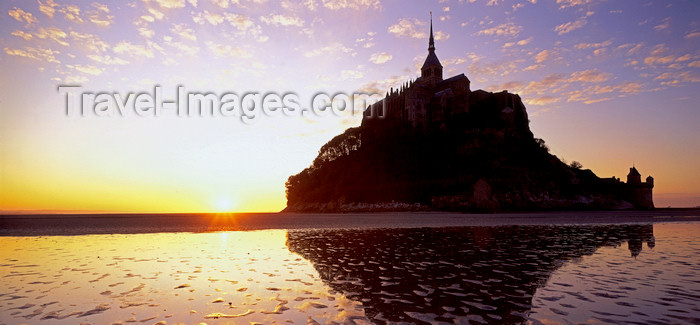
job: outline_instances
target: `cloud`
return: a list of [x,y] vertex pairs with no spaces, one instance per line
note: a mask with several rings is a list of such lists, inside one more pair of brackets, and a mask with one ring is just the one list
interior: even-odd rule
[[340,43],[336,42],[327,46],[309,51],[303,54],[308,58],[315,57],[323,55],[327,55],[343,53],[351,54],[353,57],[356,53],[350,48],[346,47]]
[[271,14],[267,16],[261,16],[259,20],[269,25],[280,26],[289,26],[304,27],[304,20],[298,17],[279,14]]
[[113,21],[114,17],[113,15],[109,15],[110,10],[106,5],[94,2],[90,5],[95,9],[88,12],[87,14],[90,21],[95,24],[102,27],[106,27],[110,25]]
[[61,8],[58,11],[64,15],[64,18],[75,23],[83,23],[83,19],[80,16],[80,8],[76,5],[66,5]]
[[551,50],[547,49],[549,50],[544,50],[536,54],[534,57],[536,63],[542,63],[549,60],[553,60],[557,58],[557,53],[555,50]]
[[103,52],[110,48],[109,44],[103,41],[96,35],[87,33],[82,33],[73,31],[69,34],[73,40],[77,41],[77,43],[83,46],[92,52]]
[[53,27],[45,28],[41,27],[34,35],[36,38],[45,39],[49,39],[54,41],[63,46],[67,46],[70,44],[66,40],[67,34],[59,28]]
[[688,67],[699,68],[700,68],[700,61],[693,61],[688,64]]
[[402,18],[395,24],[388,27],[388,32],[396,36],[400,37],[423,38],[428,38],[428,32],[424,30],[425,28],[418,29],[419,26],[426,26],[426,23],[418,19],[414,18]]
[[356,44],[360,44],[363,48],[370,48],[376,45],[374,41],[374,35],[376,35],[376,32],[368,32],[366,37],[361,38],[357,38],[355,41]]
[[165,40],[165,44],[177,50],[174,54],[183,54],[186,56],[193,56],[197,54],[199,52],[200,48],[197,46],[185,44],[181,42],[177,41],[173,41],[171,37],[165,37],[164,40]]
[[342,69],[341,74],[342,79],[359,79],[363,77],[364,75],[365,74],[361,71],[357,70],[343,70]]
[[53,18],[54,14],[56,10],[55,8],[59,6],[58,5],[54,0],[48,0],[44,2],[40,0],[38,0],[39,6],[39,10],[44,14],[50,18]]
[[484,36],[482,35],[490,36],[494,35],[499,36],[511,36],[509,37],[517,36],[522,30],[522,26],[511,23],[506,23],[493,27],[481,30],[477,32],[477,35]]
[[31,40],[33,37],[34,36],[30,33],[25,32],[20,30],[16,30],[12,32],[11,35],[16,36],[22,38],[26,40]]
[[579,6],[592,3],[594,1],[592,0],[557,0],[556,3],[560,5],[559,9],[563,9],[565,8]]
[[554,74],[549,74],[539,81],[532,81],[521,91],[525,94],[538,94],[542,95],[545,94],[550,95],[559,92],[557,89],[560,89],[566,82],[568,78],[565,74],[556,73]]
[[579,43],[574,46],[574,48],[579,50],[590,49],[596,49],[609,46],[613,43],[610,39],[606,41],[597,43]]
[[231,26],[236,27],[240,31],[246,31],[250,29],[255,27],[255,23],[248,17],[240,14],[225,13],[224,17]]
[[234,58],[248,58],[253,57],[251,53],[239,47],[235,47],[229,44],[224,45],[210,41],[208,41],[204,44],[206,44],[210,52],[217,57]]
[[585,105],[586,104],[591,104],[606,101],[612,99],[608,97],[606,97],[604,98],[591,99],[589,100],[583,101]]
[[141,27],[139,28],[138,29],[139,35],[140,35],[145,38],[150,38],[154,36],[155,35],[155,31],[152,29],[145,27]]
[[683,37],[687,39],[698,37],[700,37],[700,32],[690,32],[688,33]]
[[170,31],[174,34],[178,36],[183,39],[191,41],[196,41],[196,36],[193,29],[187,27],[187,25],[183,23],[184,24],[173,24],[173,27],[170,28]]
[[573,22],[569,22],[556,26],[554,30],[560,35],[562,35],[570,32],[574,30],[579,29],[585,26],[587,22],[587,20],[583,19],[579,19]]
[[260,26],[255,24],[253,20],[246,16],[240,14],[236,14],[228,12],[221,14],[209,12],[208,10],[204,10],[204,12],[199,12],[193,16],[193,21],[199,25],[208,23],[215,26],[227,22],[241,32],[238,36],[248,34],[256,38],[257,41],[264,42],[268,40],[268,37],[264,35]]
[[87,55],[87,57],[92,60],[101,64],[108,65],[125,65],[129,63],[129,62],[120,58],[116,57],[112,57],[108,55],[102,55],[104,56],[93,54]]
[[641,92],[643,85],[639,83],[635,82],[625,82],[621,84],[616,86],[615,85],[616,90],[622,93],[627,94],[635,94]]
[[507,90],[514,93],[517,93],[525,87],[525,86],[526,85],[519,81],[508,81],[510,82],[506,82],[499,85],[491,85],[487,87],[486,86],[486,90],[493,92],[499,92],[503,90]]
[[660,84],[670,86],[674,86],[678,85],[682,83],[693,83],[700,82],[700,75],[697,74],[690,71],[683,71],[685,72],[677,73],[665,72],[655,78],[654,80],[665,80]]
[[30,47],[25,47],[22,49],[11,49],[6,47],[4,50],[6,54],[13,56],[18,56],[27,58],[39,61],[55,63],[61,63],[54,56],[60,52],[49,49],[38,48]]
[[611,73],[601,72],[596,69],[591,69],[589,70],[579,71],[571,74],[570,82],[590,82],[597,83],[604,82],[610,79],[612,75]]
[[693,57],[689,54],[686,54],[682,56],[677,58],[676,61],[678,62],[682,62],[690,60]]
[[435,33],[434,31],[434,36],[435,40],[440,41],[444,40],[448,40],[450,38],[450,34],[446,33],[442,31],[436,31]]
[[154,54],[152,50],[142,45],[136,45],[131,43],[127,41],[121,41],[112,48],[115,53],[124,54],[134,57],[142,57],[153,58]]
[[185,6],[185,0],[155,0],[156,3],[162,8],[170,9],[177,8],[181,8]]
[[32,14],[16,7],[15,6],[12,10],[8,11],[8,14],[13,18],[18,21],[22,22],[26,22],[25,28],[26,27],[27,27],[34,23],[37,23],[38,21]]
[[68,75],[63,79],[63,83],[70,84],[82,84],[88,81],[88,79],[86,76],[82,76],[78,75],[79,76],[72,75]]
[[229,0],[212,0],[213,3],[222,8],[228,8],[229,6]]
[[370,60],[372,63],[377,64],[382,64],[391,60],[393,57],[392,55],[385,52],[380,52],[382,53],[375,53],[371,55]]
[[525,39],[515,42],[508,42],[503,45],[503,49],[511,47],[515,45],[523,46],[529,44],[533,39],[533,37],[528,37],[530,38]]
[[95,75],[100,75],[103,71],[103,70],[95,66],[91,65],[65,65],[69,68],[74,69],[78,71],[86,74]]
[[[320,2],[324,8],[331,10],[352,9],[356,10],[377,9],[381,9],[381,5],[379,0],[321,0]],[[318,1],[314,0],[308,0],[304,3],[309,10],[316,10]]]
[[224,16],[227,22],[238,30],[243,34],[248,34],[254,37],[259,42],[264,42],[268,40],[268,36],[263,35],[262,28],[258,25],[253,22],[253,20],[246,16],[238,14],[229,13],[225,13]]
[[676,57],[673,55],[667,54],[668,48],[663,44],[659,44],[654,47],[649,55],[644,59],[644,63],[649,66],[654,65],[663,65],[671,63],[675,61]]
[[396,88],[408,80],[410,76],[392,76],[386,79],[375,81],[370,82],[363,85],[357,90],[357,93],[374,94],[378,94],[382,95],[387,92],[391,88]]
[[534,105],[539,106],[551,104],[558,102],[561,100],[559,97],[549,96],[539,96],[541,97],[537,97],[530,99],[525,100],[526,105]]
[[487,82],[492,80],[496,77],[503,77],[515,72],[518,70],[518,65],[526,60],[521,59],[507,60],[501,60],[493,62],[482,62],[483,57],[481,57],[473,53],[469,53],[466,58],[471,62],[467,69],[470,75],[470,76],[481,77],[480,82]]
[[643,48],[644,44],[645,43],[637,43],[639,44],[633,45],[635,46],[628,50],[626,54],[629,55],[633,55],[640,51]]
[[[442,62],[443,62],[445,66],[455,66],[466,62],[468,61],[464,58],[460,57],[450,57],[452,58],[443,59]],[[423,55],[418,58],[422,60],[417,62],[419,64],[418,68],[422,67],[422,63]]]
[[195,15],[193,15],[193,21],[198,24],[203,24],[207,22],[212,25],[216,25],[220,24],[224,22],[225,18],[224,16],[217,13],[213,13],[208,11],[209,10],[204,10],[204,12],[199,12]]
[[666,30],[670,28],[670,22],[671,18],[670,17],[666,17],[668,18],[663,19],[661,23],[658,25],[654,26],[654,30],[659,31],[661,31]]

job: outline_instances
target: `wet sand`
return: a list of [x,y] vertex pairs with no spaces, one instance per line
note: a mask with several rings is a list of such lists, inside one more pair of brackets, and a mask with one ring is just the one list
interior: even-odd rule
[[177,232],[198,232],[279,229],[332,229],[355,228],[406,228],[474,226],[523,225],[613,224],[646,223],[687,221],[700,221],[700,209],[660,209],[653,211],[591,211],[473,214],[438,212],[351,213],[343,214],[259,213],[186,214],[58,214],[36,215],[0,215],[0,236],[78,235],[89,234],[119,234]]
[[254,323],[275,324],[367,324],[372,323],[567,324],[571,323],[606,324],[700,324],[700,266],[698,262],[700,221],[621,224],[485,226],[434,228],[336,229],[305,229],[186,233],[101,234],[66,236],[0,236],[0,324],[224,324]]

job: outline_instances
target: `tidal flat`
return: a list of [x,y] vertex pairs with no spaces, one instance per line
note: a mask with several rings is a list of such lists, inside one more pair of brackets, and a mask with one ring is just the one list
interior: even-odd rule
[[557,324],[580,323],[659,323],[700,324],[700,244],[700,221],[611,224],[542,224],[393,228],[338,228],[276,229],[241,231],[179,232],[108,234],[0,236],[0,324],[237,324],[244,323],[287,324],[440,323]]

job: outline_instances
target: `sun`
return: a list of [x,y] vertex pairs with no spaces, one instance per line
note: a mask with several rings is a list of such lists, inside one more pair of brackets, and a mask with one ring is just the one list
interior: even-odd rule
[[229,197],[220,197],[218,198],[217,198],[214,204],[214,208],[215,212],[223,213],[226,212],[233,212],[234,205],[234,201]]

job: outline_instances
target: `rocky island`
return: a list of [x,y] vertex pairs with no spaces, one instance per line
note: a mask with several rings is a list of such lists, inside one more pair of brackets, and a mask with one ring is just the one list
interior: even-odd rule
[[642,183],[639,171],[632,167],[625,183],[616,177],[602,178],[577,163],[567,164],[550,153],[543,140],[535,138],[529,127],[528,115],[520,97],[506,91],[495,93],[470,89],[470,81],[463,73],[444,80],[442,75],[443,67],[436,55],[431,21],[428,55],[421,69],[421,76],[389,91],[384,99],[368,107],[359,127],[350,128],[324,145],[310,167],[289,178],[286,184],[287,204],[285,211],[296,212],[410,211],[415,210],[477,211],[484,212],[538,210],[653,209],[652,191],[654,179],[650,176]]

